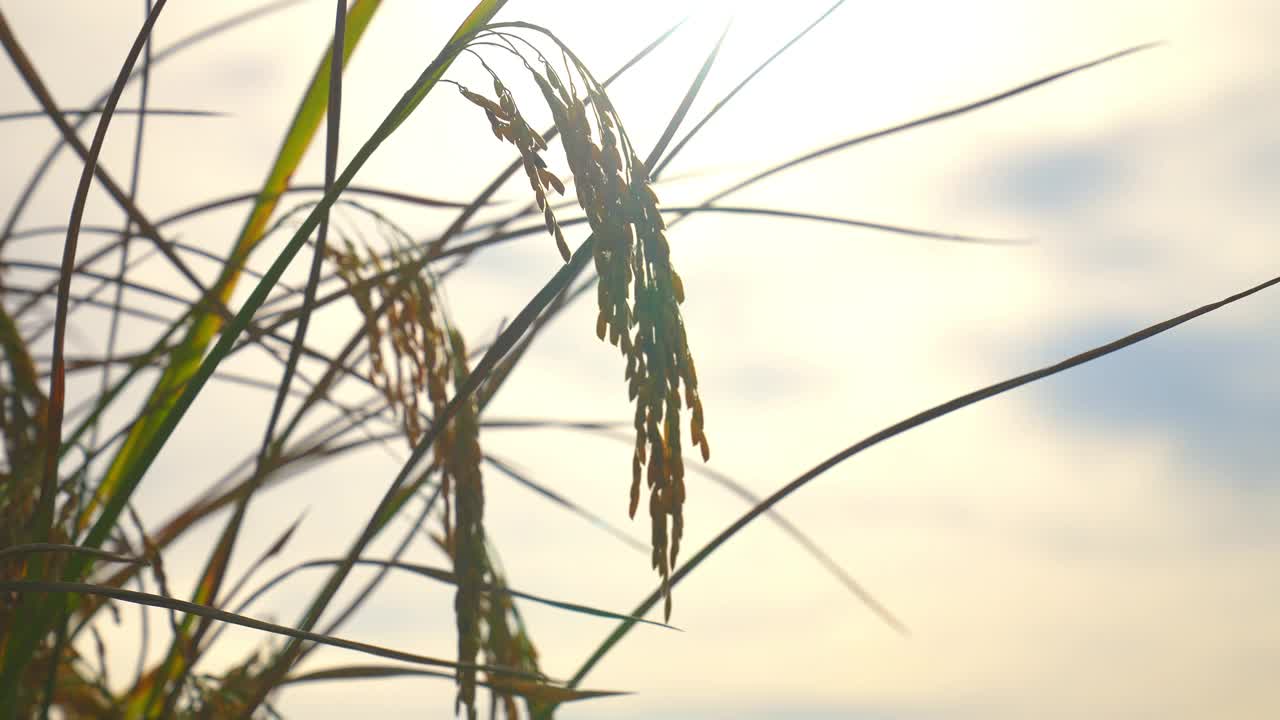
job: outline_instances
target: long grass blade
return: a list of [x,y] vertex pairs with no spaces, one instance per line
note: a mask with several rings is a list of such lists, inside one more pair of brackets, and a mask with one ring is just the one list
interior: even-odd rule
[[670,154],[651,173],[653,179],[657,180],[670,162],[717,113],[760,73],[785,52],[821,23],[846,1],[839,0],[800,32],[792,37],[782,46],[761,63],[727,94],[713,106],[711,110],[680,140]]
[[1015,238],[1001,238],[978,236],[942,231],[922,229],[821,214],[757,207],[727,206],[709,205],[711,206],[671,206],[663,208],[663,212],[681,216],[702,212],[773,217],[786,219],[812,221],[853,227],[906,236],[960,243],[990,245],[1022,245],[1029,244],[1027,240]]
[[[106,347],[106,362],[102,367],[98,393],[100,397],[108,393],[111,377],[111,362],[117,350],[117,341],[124,297],[124,279],[128,269],[132,235],[134,229],[132,221],[127,221],[118,238],[120,249]],[[139,93],[139,117],[135,126],[134,149],[130,171],[129,200],[136,205],[141,175],[142,153],[150,91],[150,74],[152,58],[152,43],[149,36],[143,47]],[[94,424],[88,446],[92,449],[97,448],[99,426]],[[144,12],[149,15],[152,11],[152,0],[144,0]],[[81,487],[80,496],[85,495],[87,488]],[[72,529],[78,534],[79,527]]]
[[[344,190],[345,195],[364,195],[403,202],[414,205],[437,208],[466,208],[470,203],[444,200],[387,189],[355,185],[351,185]],[[157,221],[159,227],[200,215],[210,211],[260,198],[260,192],[246,192],[219,198],[177,211]],[[300,193],[326,192],[324,185],[308,184],[290,185],[281,195]]]
[[[931,230],[822,214],[748,206],[699,205],[695,206],[663,206],[663,213],[676,216],[670,223],[675,224],[687,216],[703,213],[749,215],[826,223],[871,230],[892,234],[961,243],[989,245],[1025,245],[1031,241],[1024,239],[979,236],[940,230]],[[481,240],[456,245],[443,251],[436,259],[441,260],[457,255],[463,255],[525,237],[546,232],[544,226],[531,224],[496,233]],[[321,306],[345,297],[349,290],[345,289],[322,297],[316,302]],[[558,220],[563,228],[587,223],[585,216]],[[373,283],[378,276],[370,276],[365,282]]]
[[[556,600],[513,589],[508,587],[482,583],[478,589],[486,592],[503,594],[571,612],[609,619],[633,621],[667,629],[680,630],[676,627],[665,623],[646,620],[640,617],[629,616],[580,604]],[[457,585],[456,575],[452,571],[419,564],[362,558],[355,561],[356,565],[383,567],[406,571],[450,585]],[[344,561],[340,559],[326,559],[303,562],[296,565],[276,578],[280,581],[298,571],[306,569],[340,565]]]
[[654,167],[679,128],[697,96],[717,57],[731,27],[731,23],[727,23],[716,43],[704,61],[682,100],[670,119],[663,133],[650,152],[645,161],[645,168]]
[[287,545],[307,514],[305,509],[276,539],[273,543],[266,548],[250,566],[227,594],[223,604],[228,604],[230,600],[239,594],[257,572],[265,565],[267,561],[281,553]]
[[[137,115],[179,117],[225,117],[227,113],[186,109],[160,108],[115,108],[113,115]],[[17,111],[13,112],[0,113],[0,122],[33,119],[43,119],[47,114],[43,111]],[[101,109],[69,109],[63,108],[61,112],[65,115],[95,115],[101,113]]]
[[[286,678],[280,685],[299,684],[309,682],[341,680],[363,680],[405,677],[439,677],[453,680],[453,674],[415,668],[395,666],[349,665],[308,672]],[[615,691],[571,690],[551,685],[522,683],[501,678],[494,678],[490,680],[477,679],[477,684],[497,690],[512,693],[538,703],[564,703],[587,699],[626,695],[631,693]]]
[[101,550],[62,543],[27,543],[7,547],[0,550],[0,558],[40,552],[72,552],[89,554],[101,560],[131,564],[146,565],[150,563],[145,559]]
[[[860,583],[856,580],[812,539],[793,523],[776,507],[766,512],[766,516],[845,587],[855,598],[890,627],[903,636],[910,636],[910,630],[901,620]],[[735,479],[704,464],[695,464],[690,467],[690,471],[708,478],[744,501],[751,507],[759,505],[763,500]],[[628,435],[606,428],[594,427],[590,425],[565,425],[567,429],[582,430],[615,440],[626,445],[631,445],[632,441]]]
[[851,147],[966,114],[995,104],[1064,78],[1158,46],[1161,43],[1144,43],[1083,63],[1052,73],[984,98],[872,132],[863,134],[826,146],[773,166],[721,191],[703,203],[710,204],[774,175],[808,162]]
[[[266,430],[260,455],[264,459],[271,453],[275,430],[296,369],[312,314],[312,310],[327,245],[330,213],[326,210],[321,213],[308,281],[303,296],[303,311],[299,318],[279,388]],[[336,175],[341,106],[342,70],[344,55],[338,39],[344,37],[346,20],[345,0],[336,3],[337,11],[330,63],[333,70],[329,75],[329,90],[327,99],[325,165],[323,190],[327,194],[331,191]]]
[[597,515],[583,508],[562,495],[551,490],[544,485],[534,481],[515,469],[509,464],[487,453],[484,459],[491,466],[508,477],[585,520],[594,526],[608,533],[633,549],[645,554],[652,552],[648,545],[636,540]]
[[[1131,346],[1276,285],[1280,284],[1280,275],[1243,291],[1142,329],[1133,333],[1052,364],[962,395],[927,409],[878,431],[828,458],[782,487],[730,525],[696,553],[670,577],[673,586],[695,569],[717,549],[747,525],[797,490],[836,466],[861,452],[903,433],[954,412],[1009,391],[1087,363]],[[633,623],[623,622],[602,643],[568,682],[569,687],[575,687],[594,667],[629,631]],[[630,614],[642,617],[661,600],[661,589],[656,589]]]
[[[370,655],[421,665],[454,668],[460,667],[456,662],[355,641],[295,629],[222,610],[164,596],[87,583],[24,580],[20,581],[0,580],[0,590],[22,594],[47,593],[95,595],[132,603],[176,611],[273,634],[350,650]],[[506,668],[471,664],[473,669],[497,675],[507,675],[539,682],[544,678]]]

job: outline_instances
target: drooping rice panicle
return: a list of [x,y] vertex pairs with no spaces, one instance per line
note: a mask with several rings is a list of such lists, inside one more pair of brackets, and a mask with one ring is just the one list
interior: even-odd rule
[[[545,58],[525,65],[552,115],[574,183],[575,193],[592,231],[592,257],[598,277],[596,335],[616,346],[625,358],[629,398],[635,402],[636,445],[633,451],[629,511],[633,517],[639,506],[642,475],[648,488],[651,525],[652,564],[662,577],[667,618],[670,614],[669,576],[678,556],[684,524],[683,507],[686,493],[680,435],[681,409],[690,410],[691,440],[705,460],[710,456],[696,374],[679,308],[685,297],[683,282],[672,266],[664,222],[644,164],[636,155],[606,92],[562,44],[569,69],[566,83]],[[484,110],[495,135],[517,147],[534,195],[564,261],[571,253],[545,197],[548,186],[561,192],[564,186],[547,170],[540,154],[547,144],[524,120],[508,87],[492,71],[496,102],[462,88],[463,96]],[[579,94],[576,73],[584,92]]]

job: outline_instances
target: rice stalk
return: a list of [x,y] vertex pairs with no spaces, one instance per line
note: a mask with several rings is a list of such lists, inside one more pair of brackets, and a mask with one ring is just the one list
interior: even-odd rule
[[[576,195],[594,237],[591,255],[598,275],[596,336],[617,347],[625,359],[629,400],[635,401],[634,426],[636,433],[628,509],[633,518],[639,506],[642,476],[649,491],[648,506],[651,523],[651,563],[663,580],[664,589],[678,556],[684,523],[684,464],[680,436],[682,407],[690,409],[690,439],[706,461],[710,454],[695,367],[679,308],[685,297],[683,282],[671,263],[664,222],[644,164],[637,156],[605,90],[567,48],[560,46],[571,68],[563,80],[541,52],[531,61],[520,55],[553,117],[573,179]],[[548,198],[548,189],[563,193],[564,185],[547,168],[539,153],[547,148],[544,140],[529,127],[507,87],[485,63],[493,79],[496,101],[459,86],[463,96],[483,110],[495,136],[517,147],[537,204],[565,262],[571,254]],[[671,601],[669,592],[665,593],[665,617],[670,618]],[[520,52],[505,33],[497,33],[519,56]],[[549,32],[535,28],[558,43]]]

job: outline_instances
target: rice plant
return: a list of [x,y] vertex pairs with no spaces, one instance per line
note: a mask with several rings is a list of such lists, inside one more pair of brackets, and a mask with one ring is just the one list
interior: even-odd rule
[[[623,692],[580,688],[588,673],[639,622],[666,633],[680,606],[675,586],[754,518],[768,516],[818,558],[863,605],[902,633],[904,623],[830,559],[775,507],[787,495],[856,453],[947,413],[1124,347],[1241,297],[1236,296],[1035,372],[950,400],[863,439],[761,500],[698,551],[681,553],[688,484],[708,458],[717,399],[709,393],[707,418],[694,366],[700,329],[686,325],[681,307],[700,298],[676,270],[682,251],[669,228],[697,214],[736,212],[845,224],[936,239],[986,239],[766,208],[726,206],[723,198],[797,164],[990,105],[1145,48],[1131,48],[953,108],[844,140],[761,171],[696,205],[664,207],[657,198],[666,165],[759,73],[844,3],[837,2],[761,63],[689,130],[688,116],[721,47],[710,47],[653,148],[637,147],[608,90],[616,78],[658,53],[676,26],[656,38],[610,77],[548,27],[515,19],[525,9],[496,0],[479,1],[357,148],[341,148],[343,71],[381,7],[378,0],[335,2],[333,31],[258,191],[157,218],[137,200],[138,176],[113,178],[98,161],[114,115],[136,113],[140,149],[145,120],[217,111],[149,107],[146,83],[166,58],[293,4],[265,3],[155,51],[151,39],[168,3],[154,0],[109,90],[79,113],[60,107],[0,11],[0,40],[44,118],[60,131],[57,152],[73,152],[82,169],[58,263],[17,252],[29,193],[44,182],[46,163],[9,202],[0,245],[6,275],[0,307],[0,429],[5,439],[0,501],[0,717],[269,717],[280,689],[310,683],[404,676],[456,685],[455,714],[550,718],[558,706]],[[594,289],[597,336],[621,353],[619,392],[633,404],[628,452],[598,471],[633,517],[647,494],[648,555],[659,586],[628,613],[537,595],[509,584],[485,514],[495,475],[509,475],[612,533],[616,518],[597,516],[486,453],[487,434],[503,424],[485,411],[550,321]],[[315,474],[349,453],[385,444],[408,451],[397,474],[369,479],[386,489],[342,557],[301,562],[264,581],[257,575],[282,553],[303,519],[293,506],[279,509],[294,519],[264,548],[242,543],[252,506],[271,502],[270,490]],[[358,172],[413,116],[445,108],[489,130],[510,158],[486,189],[463,201],[359,184]],[[198,473],[205,485],[161,526],[145,527],[133,507],[141,483],[155,483],[155,460],[183,427],[189,408],[221,382],[250,386],[270,400],[232,423],[263,433],[255,450],[217,481]],[[461,324],[447,289],[474,258],[520,238],[547,235],[559,267],[497,333]],[[358,641],[339,632],[393,570],[450,585],[453,607],[421,606],[423,615],[451,617],[457,643],[430,656]],[[526,602],[609,620],[616,628],[568,679],[543,667],[537,647],[550,643],[519,612]],[[120,612],[131,605],[163,609],[169,626],[140,632],[169,633],[165,653],[144,659],[131,681],[85,652]],[[249,612],[256,598],[316,567],[329,573],[295,621],[269,623]],[[217,528],[190,589],[170,583],[165,553],[199,526]],[[243,213],[240,232],[217,242],[194,242],[175,231],[184,221],[227,206]],[[369,200],[389,200],[453,213],[448,226],[424,240]],[[260,630],[262,641],[228,669],[204,669],[228,625]],[[297,665],[325,646],[395,661],[302,672]],[[95,353],[74,356],[67,350],[71,318],[95,317],[104,325]],[[125,217],[122,226],[104,230],[83,222],[92,188],[103,191]],[[292,179],[308,152],[324,153],[324,184],[301,186]],[[264,357],[279,370],[249,376],[229,370],[233,356]],[[358,318],[347,343],[316,335],[334,317]],[[407,558],[414,537],[434,545],[438,567]],[[256,557],[237,578],[229,572],[237,550]],[[141,83],[138,107],[120,107],[130,83]],[[122,350],[122,337],[146,335],[145,349]],[[369,554],[377,539],[396,547],[386,559]],[[351,572],[376,567],[372,580],[356,588]],[[518,175],[519,196],[498,195]],[[588,432],[613,433],[610,424],[583,424]],[[453,93],[466,107],[433,102]],[[87,124],[95,128],[88,146],[78,134]],[[660,600],[662,621],[644,619]],[[711,478],[742,493],[730,478]]]

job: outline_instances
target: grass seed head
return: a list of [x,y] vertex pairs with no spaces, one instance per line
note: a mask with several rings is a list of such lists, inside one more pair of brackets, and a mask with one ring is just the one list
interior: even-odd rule
[[[669,577],[677,559],[684,526],[685,485],[680,432],[682,410],[691,412],[690,441],[708,458],[704,416],[679,305],[685,300],[684,282],[672,267],[657,196],[650,185],[647,171],[633,150],[607,93],[575,59],[567,78],[561,77],[543,57],[540,66],[524,63],[552,115],[574,183],[575,194],[593,234],[593,263],[598,274],[596,336],[618,348],[626,360],[627,395],[635,402],[636,445],[633,453],[629,511],[633,516],[639,506],[642,475],[648,490],[653,566],[661,574],[668,618],[670,611]],[[495,101],[464,93],[468,100],[484,109],[498,136],[517,147],[536,202],[565,262],[572,256],[547,199],[548,188],[562,195],[565,186],[549,170],[539,153],[547,148],[544,139],[527,125],[512,93],[494,74]]]

